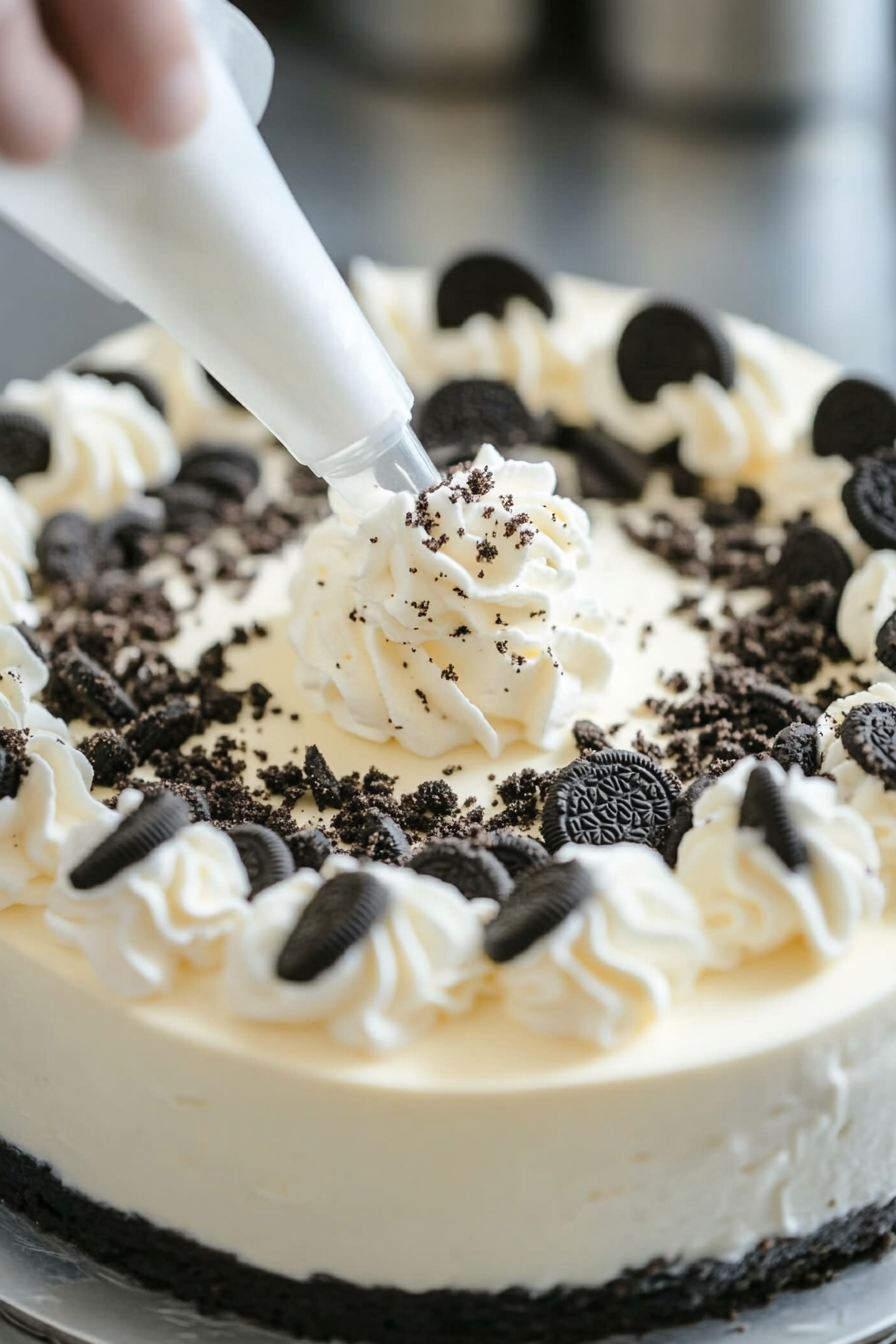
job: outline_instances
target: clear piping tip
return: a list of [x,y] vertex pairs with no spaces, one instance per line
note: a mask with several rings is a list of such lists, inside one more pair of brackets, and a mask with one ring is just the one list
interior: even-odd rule
[[381,431],[326,462],[315,463],[314,467],[342,497],[355,513],[363,514],[371,511],[384,501],[386,495],[405,491],[417,494],[440,482],[441,477],[409,423],[392,420]]

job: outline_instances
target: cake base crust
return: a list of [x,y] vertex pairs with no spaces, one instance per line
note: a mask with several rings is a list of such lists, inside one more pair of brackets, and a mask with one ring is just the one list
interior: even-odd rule
[[388,1287],[369,1288],[321,1274],[299,1282],[249,1265],[232,1255],[203,1246],[188,1237],[90,1199],[66,1186],[48,1166],[0,1139],[0,1200],[44,1232],[61,1237],[109,1268],[192,1304],[204,1315],[232,1314],[301,1339],[383,1344],[455,1344],[459,1338],[477,1344],[592,1344],[617,1334],[635,1334],[712,1319],[730,1319],[740,1311],[768,1303],[778,1293],[816,1288],[855,1261],[882,1256],[892,1245],[896,1231],[896,1198],[885,1205],[873,1205],[832,1221],[805,1238],[770,1238],[733,1264],[710,1259],[680,1265],[658,1260],[597,1287],[560,1286],[537,1295],[517,1287],[495,1294],[477,1291],[443,1290],[415,1293]]

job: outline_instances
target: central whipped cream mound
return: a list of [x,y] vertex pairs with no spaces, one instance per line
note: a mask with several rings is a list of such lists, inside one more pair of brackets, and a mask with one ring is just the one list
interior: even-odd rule
[[581,580],[589,561],[590,520],[578,505],[553,493],[557,480],[551,465],[506,461],[492,446],[485,446],[472,466],[415,499],[409,492],[393,495],[362,519],[343,511],[321,523],[309,536],[293,594],[295,613],[291,636],[300,660],[299,679],[317,711],[329,713],[343,729],[375,742],[395,738],[413,753],[427,757],[477,742],[493,757],[519,739],[541,748],[557,747],[575,714],[583,692],[601,690],[610,674],[610,656],[602,637],[604,616]]

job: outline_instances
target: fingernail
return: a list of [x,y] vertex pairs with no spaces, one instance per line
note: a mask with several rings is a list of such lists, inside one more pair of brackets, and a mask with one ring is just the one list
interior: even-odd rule
[[151,146],[165,146],[184,137],[198,125],[206,106],[206,92],[204,79],[196,59],[186,58],[178,64],[161,79],[151,97],[135,119],[134,130],[140,139]]

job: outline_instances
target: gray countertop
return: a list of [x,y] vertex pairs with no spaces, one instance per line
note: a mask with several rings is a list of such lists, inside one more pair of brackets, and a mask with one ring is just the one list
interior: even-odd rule
[[[542,74],[519,89],[482,97],[455,97],[396,89],[347,70],[321,50],[270,23],[264,26],[278,56],[278,76],[263,131],[306,212],[337,261],[362,252],[385,261],[438,264],[460,249],[485,243],[513,249],[547,268],[563,268],[679,294],[760,320],[852,366],[896,379],[896,124],[890,107],[840,109],[785,127],[710,129],[653,119],[603,101],[579,78]],[[35,376],[130,320],[131,312],[102,298],[0,225],[0,292],[6,316],[0,327],[0,383],[15,375]]]

